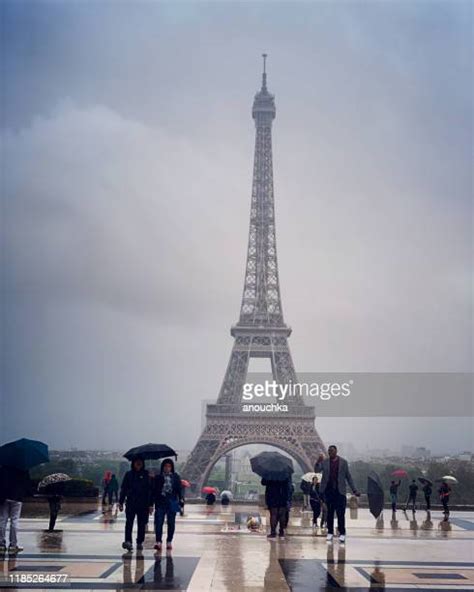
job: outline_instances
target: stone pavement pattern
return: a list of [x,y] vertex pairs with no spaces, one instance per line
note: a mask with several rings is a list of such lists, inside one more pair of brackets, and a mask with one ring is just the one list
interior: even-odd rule
[[[293,510],[287,537],[282,541],[267,541],[265,534],[266,514],[262,508],[235,505],[225,508],[188,505],[184,517],[178,517],[173,551],[155,555],[153,529],[151,519],[143,553],[124,553],[121,547],[125,517],[114,509],[103,513],[100,509],[65,508],[57,522],[58,532],[48,534],[46,515],[26,511],[20,527],[20,540],[26,550],[15,558],[6,556],[0,563],[1,591],[15,588],[72,590],[186,590],[190,592],[244,592],[248,591],[301,592],[324,590],[364,590],[385,588],[389,590],[474,590],[474,515],[460,512],[453,514],[449,523],[443,522],[440,512],[433,512],[428,518],[426,512],[418,511],[415,519],[399,510],[396,522],[390,521],[391,513],[385,512],[385,522],[376,523],[367,510],[347,511],[348,536],[346,544],[327,544],[323,532],[311,530],[310,513]],[[262,518],[262,532],[252,533],[245,526],[246,516],[259,514]],[[67,576],[67,583],[43,585],[38,580],[43,574]],[[18,584],[22,577],[35,583]]]

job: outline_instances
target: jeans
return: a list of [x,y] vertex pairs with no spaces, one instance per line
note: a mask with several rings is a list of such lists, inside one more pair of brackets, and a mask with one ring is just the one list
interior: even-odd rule
[[324,495],[327,506],[327,522],[328,534],[334,534],[334,515],[337,514],[338,530],[340,535],[346,535],[345,524],[346,496],[341,494],[338,490],[333,491],[329,490],[326,490]]
[[168,543],[172,542],[175,530],[175,526],[176,514],[171,508],[170,504],[166,503],[165,505],[160,505],[155,507],[155,530],[156,542],[161,542],[163,534],[163,529],[165,517],[166,515],[167,525],[167,541]]
[[2,503],[0,505],[0,545],[6,546],[6,533],[8,521],[10,518],[10,540],[9,542],[10,546],[17,546],[18,541],[17,534],[19,522],[22,506],[22,502],[7,499]]
[[138,507],[127,505],[125,513],[126,517],[125,534],[125,542],[132,543],[132,534],[135,517],[137,518],[137,538],[136,540],[137,544],[143,544],[145,537],[145,529],[148,517],[148,507]]
[[287,515],[288,509],[285,507],[273,507],[269,508],[270,516],[270,522],[271,534],[275,536],[276,532],[277,526],[279,526],[279,534],[282,535],[284,534],[284,530],[287,524]]

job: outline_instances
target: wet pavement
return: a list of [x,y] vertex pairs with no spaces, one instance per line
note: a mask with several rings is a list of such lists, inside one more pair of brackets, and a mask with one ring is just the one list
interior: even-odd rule
[[[270,591],[367,590],[371,589],[404,590],[474,590],[474,513],[455,512],[448,523],[442,520],[441,512],[408,514],[399,511],[395,521],[387,510],[382,521],[376,522],[367,510],[347,511],[347,539],[345,544],[325,542],[325,531],[311,529],[311,513],[293,509],[286,539],[270,541],[266,540],[267,516],[263,508],[233,505],[226,508],[188,505],[184,517],[177,517],[176,533],[172,551],[156,554],[154,550],[153,518],[150,522],[143,552],[125,553],[121,547],[125,518],[115,507],[105,512],[99,507],[81,504],[65,505],[58,519],[57,532],[47,533],[47,510],[35,504],[25,508],[20,527],[20,543],[26,548],[19,556],[0,559],[1,590],[15,588],[72,590],[176,590],[225,592]],[[255,533],[247,530],[246,521],[249,515],[260,518],[261,526]]]

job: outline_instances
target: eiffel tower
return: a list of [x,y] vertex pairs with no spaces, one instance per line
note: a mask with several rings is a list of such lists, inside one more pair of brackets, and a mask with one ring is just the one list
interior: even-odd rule
[[207,404],[205,428],[181,472],[199,492],[216,462],[232,449],[249,444],[266,444],[278,447],[294,458],[304,470],[311,471],[318,454],[325,448],[315,428],[315,408],[306,405],[300,395],[284,399],[288,407],[288,412],[257,412],[252,414],[243,411],[242,389],[247,377],[250,357],[266,358],[270,360],[273,379],[280,384],[295,383],[297,379],[288,343],[291,328],[284,323],[280,294],[277,260],[274,205],[272,146],[272,123],[276,113],[274,97],[267,89],[266,54],[263,54],[262,88],[254,97],[252,113],[256,129],[250,223],[244,286],[239,321],[231,329],[234,343],[222,386],[216,404]]

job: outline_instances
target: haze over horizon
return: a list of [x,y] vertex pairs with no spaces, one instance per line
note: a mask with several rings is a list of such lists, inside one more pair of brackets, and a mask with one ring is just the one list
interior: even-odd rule
[[[293,330],[289,341],[297,372],[472,372],[472,5],[469,1],[365,3],[193,3],[14,2],[2,1],[2,205],[1,260],[2,270],[1,441],[26,436],[46,440],[52,448],[125,449],[141,441],[165,441],[180,449],[192,449],[201,429],[201,401],[217,398],[232,346],[229,330],[238,317],[247,246],[254,136],[250,105],[260,85],[262,51],[268,52],[268,86],[276,101],[273,141],[277,242],[284,317]],[[472,416],[463,418],[316,420],[316,427],[325,441],[352,441],[357,448],[423,445],[437,452],[473,449]]]

